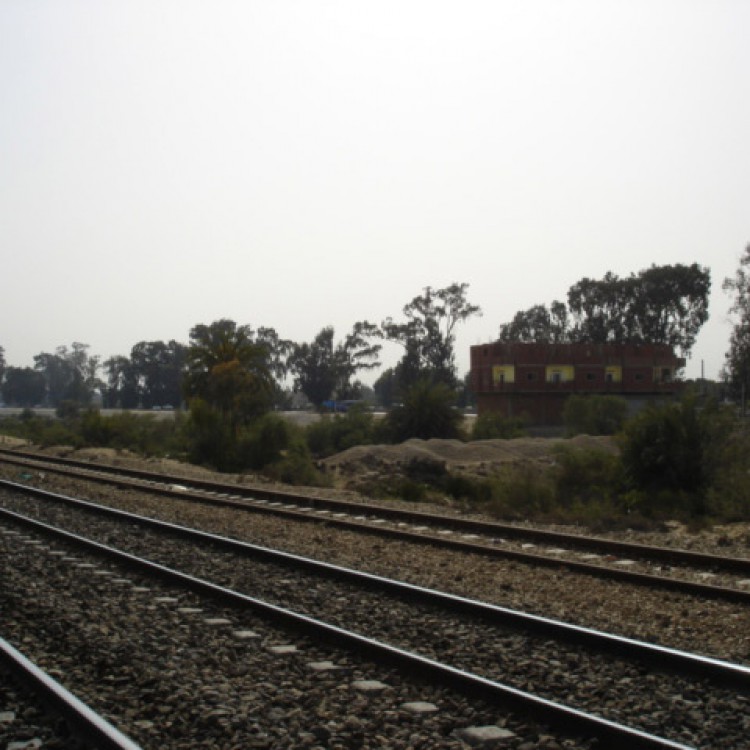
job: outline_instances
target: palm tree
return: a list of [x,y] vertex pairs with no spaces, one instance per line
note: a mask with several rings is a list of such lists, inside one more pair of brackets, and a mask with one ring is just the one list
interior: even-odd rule
[[187,400],[198,398],[220,413],[223,418],[228,420],[235,434],[239,426],[268,411],[272,402],[274,385],[268,362],[268,348],[253,341],[253,329],[249,326],[238,326],[234,321],[222,319],[209,325],[197,325],[190,331],[190,343],[187,353],[187,371],[183,386]]

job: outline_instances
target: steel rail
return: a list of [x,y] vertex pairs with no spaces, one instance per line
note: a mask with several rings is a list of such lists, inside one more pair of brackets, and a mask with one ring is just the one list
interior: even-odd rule
[[691,747],[566,706],[367,637],[357,633],[263,601],[85,538],[1,508],[0,516],[20,525],[115,561],[127,567],[182,587],[230,606],[248,609],[284,627],[301,634],[365,656],[380,664],[388,664],[412,677],[450,688],[490,703],[499,703],[530,716],[533,720],[555,727],[567,735],[580,734],[597,737],[611,750],[696,750]]
[[[750,591],[621,569],[562,558],[541,555],[471,542],[364,523],[346,519],[316,516],[295,510],[253,505],[227,498],[220,498],[187,492],[183,489],[175,490],[163,485],[145,487],[137,485],[139,489],[173,498],[223,506],[250,512],[258,512],[303,521],[321,523],[344,530],[457,551],[519,562],[524,564],[568,570],[575,573],[651,588],[659,588],[699,597],[729,601],[742,604],[750,604]],[[0,479],[0,486],[32,493],[40,488]]]
[[[254,499],[260,499],[358,515],[367,515],[392,520],[449,528],[453,530],[497,537],[503,536],[554,544],[566,544],[587,550],[628,555],[642,559],[657,560],[674,564],[700,566],[729,572],[750,573],[750,558],[724,556],[690,550],[648,545],[548,530],[527,528],[498,522],[490,522],[441,514],[433,514],[367,503],[355,503],[318,496],[308,496],[266,488],[248,488],[241,485],[99,464],[69,458],[41,456],[0,448],[0,460],[27,466],[24,461],[46,463],[114,474],[122,479],[130,477],[167,486],[166,491],[171,494],[170,484],[196,488],[209,493],[228,494]],[[92,481],[113,482],[105,477],[88,476]],[[161,491],[150,486],[151,491]],[[226,498],[215,499],[226,502]]]
[[[729,684],[744,691],[750,691],[750,667],[657,645],[520,611],[337,565],[152,518],[45,490],[34,490],[33,495],[65,504],[69,506],[159,531],[193,542],[205,543],[235,553],[306,571],[322,577],[344,581],[366,589],[377,590],[412,602],[416,601],[479,618],[516,630],[539,634],[648,664],[653,667],[713,680],[725,686]],[[19,489],[26,491],[26,487],[19,484]]]
[[39,698],[41,702],[48,705],[77,729],[81,737],[92,743],[98,750],[141,750],[140,746],[132,741],[32,662],[8,642],[0,636],[0,664],[11,673],[21,682],[25,683]]

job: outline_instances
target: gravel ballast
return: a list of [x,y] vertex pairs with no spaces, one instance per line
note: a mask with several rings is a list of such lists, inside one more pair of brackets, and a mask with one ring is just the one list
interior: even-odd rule
[[[58,544],[47,550],[28,534],[1,534],[0,545],[8,565],[4,589],[7,638],[113,724],[145,748],[223,748],[337,748],[457,749],[469,746],[456,733],[481,726],[505,729],[501,746],[521,750],[592,747],[590,743],[560,738],[519,718],[459,697],[451,692],[411,682],[394,672],[283,632],[265,622],[229,609],[216,607],[187,593],[97,563]],[[436,710],[414,709],[419,705],[431,704]]]
[[[498,631],[426,610],[415,613],[413,607],[348,589],[340,584],[327,584],[265,564],[251,563],[229,554],[172,540],[66,508],[50,507],[47,503],[24,497],[15,500],[4,495],[3,504],[112,544],[248,593],[325,619],[387,641],[544,696],[592,712],[604,714],[607,718],[681,741],[707,747],[719,736],[723,747],[743,747],[730,728],[736,725],[734,717],[748,708],[744,698],[712,686],[655,675],[640,666],[610,660],[603,668],[596,659],[553,642]],[[739,725],[740,737],[749,728]]]

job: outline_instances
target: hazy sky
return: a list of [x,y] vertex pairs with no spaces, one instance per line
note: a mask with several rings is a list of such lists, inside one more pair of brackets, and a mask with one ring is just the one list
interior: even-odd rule
[[[750,239],[750,4],[747,0],[645,0],[331,1],[0,0],[0,341],[10,365],[31,366],[33,355],[80,340],[98,355],[128,354],[137,341],[175,339],[187,343],[191,326],[227,317],[245,325],[274,327],[285,339],[308,340],[328,324],[342,337],[356,320],[400,317],[402,307],[425,287],[468,282],[469,297],[485,314],[458,329],[458,364],[467,370],[469,345],[490,341],[517,310],[565,297],[569,287],[584,276],[599,278],[610,270],[624,277],[652,265],[700,262],[712,271],[711,317],[701,333],[686,375],[716,377],[729,344],[728,297],[721,289]],[[388,365],[401,353],[388,347]]]

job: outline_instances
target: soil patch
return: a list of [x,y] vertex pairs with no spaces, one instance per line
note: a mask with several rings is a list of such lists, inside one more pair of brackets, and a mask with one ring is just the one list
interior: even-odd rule
[[618,450],[613,438],[581,435],[571,439],[555,438],[521,438],[509,440],[500,439],[466,442],[455,440],[425,440],[413,439],[397,445],[357,446],[323,460],[319,464],[322,471],[331,478],[337,486],[354,489],[379,477],[392,479],[396,474],[408,475],[417,467],[429,470],[481,477],[491,475],[502,468],[512,465],[538,465],[541,470],[555,464],[555,450],[562,445],[575,449],[596,449],[614,453]]

